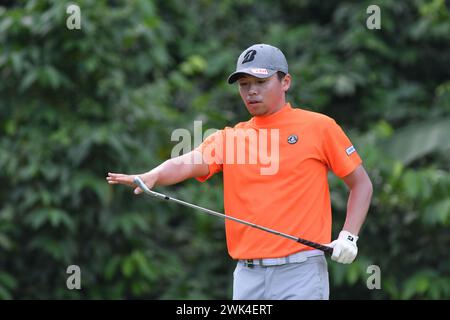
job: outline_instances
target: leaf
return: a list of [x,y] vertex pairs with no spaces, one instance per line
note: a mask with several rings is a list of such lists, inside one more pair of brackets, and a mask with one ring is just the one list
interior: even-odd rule
[[9,28],[13,25],[13,19],[10,17],[2,17],[0,20],[0,34],[5,34],[7,33]]
[[17,280],[10,274],[6,272],[1,271],[0,274],[0,285],[11,290],[16,288],[17,286]]
[[11,250],[13,246],[13,242],[12,241],[7,235],[0,233],[0,248],[2,248],[6,250]]
[[398,130],[389,140],[382,144],[382,148],[391,156],[396,159],[399,159],[403,164],[407,165],[416,160],[433,152],[449,150],[450,146],[449,132],[450,124],[450,117],[438,120],[433,120],[408,126]]
[[25,91],[30,87],[33,85],[37,78],[38,74],[36,71],[37,70],[32,70],[26,74],[21,83],[19,89],[21,92]]
[[61,225],[65,226],[68,229],[73,231],[75,227],[73,219],[67,214],[64,210],[55,208],[42,208],[34,210],[28,214],[25,220],[28,224],[32,226],[33,229],[37,229],[43,226],[44,224],[49,223],[53,227],[57,228]]
[[88,190],[94,193],[100,201],[101,204],[106,205],[111,202],[112,194],[111,189],[107,183],[101,178],[93,174],[88,173],[80,171],[73,177],[71,182],[75,192],[78,193],[82,192],[84,190]]
[[132,235],[136,233],[136,231],[141,231],[145,232],[149,230],[149,226],[147,221],[143,213],[129,213],[125,214],[118,214],[110,218],[107,222],[105,229],[111,234],[115,233],[119,231],[128,236]]
[[12,299],[12,295],[11,294],[7,289],[0,285],[0,300],[8,300]]
[[426,208],[422,220],[429,225],[435,225],[439,224],[446,225],[450,224],[450,199],[444,199],[434,203],[430,206]]
[[405,190],[408,197],[413,199],[417,197],[419,195],[421,188],[421,180],[419,174],[411,170],[409,170],[404,174],[403,181],[403,187]]
[[60,225],[65,225],[69,229],[73,230],[74,226],[72,219],[67,213],[62,210],[58,209],[53,209],[49,211],[49,220],[51,224],[53,227],[57,227]]
[[137,268],[142,275],[147,279],[151,281],[155,280],[156,276],[152,267],[147,258],[143,253],[139,251],[135,251],[133,254],[133,257],[136,264]]
[[183,73],[187,75],[192,75],[196,73],[200,73],[204,71],[207,66],[207,64],[206,60],[202,57],[198,55],[193,55],[189,57],[187,61],[181,64],[180,68]]
[[67,244],[67,242],[64,242],[59,239],[55,239],[48,235],[43,235],[39,237],[34,237],[29,244],[30,249],[39,251],[44,252],[51,257],[56,260],[63,260],[63,262],[66,260],[71,252],[70,248]]
[[414,276],[407,280],[402,291],[402,299],[409,299],[418,294],[422,294],[426,292],[429,288],[430,284],[436,280],[436,273],[431,270],[426,269],[419,272],[414,275]]
[[132,255],[127,257],[125,257],[122,263],[122,273],[126,278],[130,278],[135,271],[135,267]]
[[13,52],[10,57],[13,68],[16,74],[20,74],[22,72],[24,64],[23,59],[23,53],[19,52]]
[[335,91],[338,96],[350,96],[354,94],[355,92],[355,85],[352,79],[349,77],[345,75],[339,75],[336,80],[335,87]]
[[105,277],[107,280],[111,280],[113,278],[119,267],[120,263],[121,262],[119,257],[115,256],[114,256],[109,259],[105,267],[104,272]]
[[347,280],[350,285],[354,285],[357,281],[360,275],[359,265],[357,263],[353,263],[349,265],[347,272]]

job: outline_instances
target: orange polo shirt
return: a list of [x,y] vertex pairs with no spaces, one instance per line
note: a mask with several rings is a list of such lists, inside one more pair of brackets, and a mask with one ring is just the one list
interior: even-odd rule
[[[343,131],[332,118],[321,114],[291,107],[288,102],[282,109],[268,116],[254,117],[233,127],[227,127],[212,134],[197,148],[209,166],[209,175],[197,178],[201,183],[219,171],[223,172],[225,214],[275,230],[319,243],[327,243],[331,241],[331,206],[327,173],[329,169],[339,177],[344,177],[354,171],[362,162],[354,147]],[[300,251],[313,249],[294,241],[253,228],[230,220],[226,220],[226,237],[229,254],[234,259],[249,259],[282,257]]]

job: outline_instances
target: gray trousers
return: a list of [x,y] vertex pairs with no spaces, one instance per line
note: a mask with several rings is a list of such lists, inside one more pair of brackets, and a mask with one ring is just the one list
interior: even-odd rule
[[272,266],[260,266],[256,265],[252,267],[245,266],[243,262],[239,261],[233,274],[233,300],[329,300],[329,282],[326,258],[322,255],[309,257],[305,261]]

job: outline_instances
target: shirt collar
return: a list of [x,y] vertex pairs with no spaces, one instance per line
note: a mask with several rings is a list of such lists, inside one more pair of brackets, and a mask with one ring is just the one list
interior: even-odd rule
[[253,121],[256,126],[261,126],[271,124],[280,120],[284,118],[289,111],[292,110],[290,103],[286,103],[282,108],[274,113],[268,115],[260,116],[256,116],[252,118]]

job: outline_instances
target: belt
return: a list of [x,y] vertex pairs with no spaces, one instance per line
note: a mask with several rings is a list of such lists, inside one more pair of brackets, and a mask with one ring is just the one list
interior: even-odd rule
[[303,251],[295,253],[285,257],[275,258],[250,259],[240,260],[238,261],[246,267],[251,268],[255,266],[271,266],[282,265],[292,263],[297,263],[306,261],[308,257],[324,255],[324,252],[320,250],[306,250],[308,251]]

